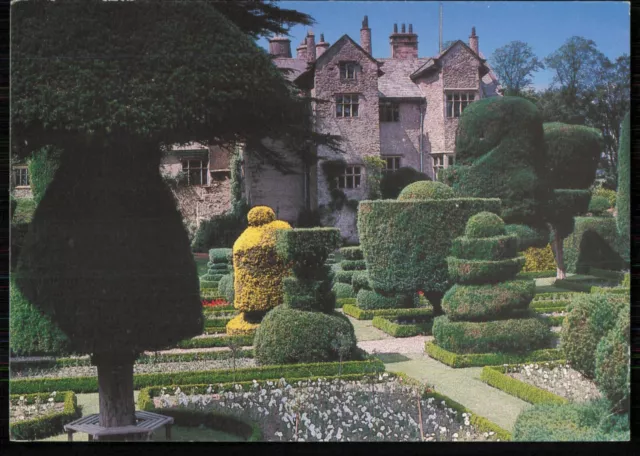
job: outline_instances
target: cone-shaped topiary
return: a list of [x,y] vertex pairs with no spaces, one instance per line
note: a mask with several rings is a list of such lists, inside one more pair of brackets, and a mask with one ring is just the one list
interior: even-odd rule
[[[447,257],[451,279],[457,282],[443,297],[442,306],[446,315],[435,318],[432,331],[436,342],[440,347],[457,353],[524,352],[544,347],[549,342],[551,335],[548,325],[527,309],[535,293],[535,282],[531,280],[510,280],[519,272],[524,263],[524,257],[515,257],[516,235],[505,236],[502,220],[494,214],[482,213],[469,218],[466,228],[467,236],[455,240],[452,251],[464,253],[465,258]],[[514,257],[508,258],[505,253],[511,253]],[[495,237],[477,237],[483,234]]]
[[401,191],[397,199],[402,201],[407,200],[441,199],[449,199],[455,197],[455,192],[448,186],[440,182],[424,181],[420,181],[410,184]]
[[[289,264],[276,253],[276,232],[280,230],[291,230],[290,225],[286,222],[275,219],[275,214],[272,209],[264,206],[259,206],[250,210],[248,216],[249,226],[234,243],[233,250],[234,280],[234,307],[241,312],[266,312],[281,304],[283,300],[282,281],[290,272]],[[242,325],[241,321],[246,317],[239,317],[237,323]],[[232,329],[227,325],[227,333]]]

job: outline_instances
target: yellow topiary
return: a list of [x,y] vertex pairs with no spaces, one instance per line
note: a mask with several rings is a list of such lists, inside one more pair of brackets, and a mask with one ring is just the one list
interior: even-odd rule
[[[266,312],[283,302],[282,280],[291,273],[290,266],[276,253],[276,230],[290,230],[291,226],[286,222],[277,220],[257,226],[249,226],[236,241],[233,247],[234,281],[235,296],[234,301],[234,307],[242,312]],[[264,207],[256,207],[248,214],[251,221],[252,212],[256,211],[254,221],[260,218],[264,220],[269,219],[264,214],[273,213],[271,209]],[[263,214],[258,217],[259,212]]]
[[260,323],[251,323],[246,321],[244,317],[244,313],[240,313],[235,317],[228,322],[226,326],[226,333],[229,335],[253,335],[258,327]]
[[266,206],[258,206],[251,209],[248,214],[248,222],[249,226],[259,226],[267,224],[276,220],[275,212],[270,208]]
[[547,244],[547,246],[543,248],[530,247],[523,252],[525,256],[526,260],[525,264],[521,272],[542,272],[556,269],[556,264],[552,249],[550,244]]

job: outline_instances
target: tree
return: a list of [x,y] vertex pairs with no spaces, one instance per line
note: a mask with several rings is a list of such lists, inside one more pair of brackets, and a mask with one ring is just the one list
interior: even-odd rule
[[544,69],[544,65],[535,55],[531,47],[526,43],[519,41],[513,41],[496,50],[491,57],[491,64],[492,68],[498,77],[505,90],[505,95],[519,95],[532,84],[532,74],[540,69]]
[[548,123],[543,125],[546,150],[546,172],[543,178],[549,189],[553,190],[544,210],[545,214],[545,220],[551,225],[554,237],[553,248],[555,255],[557,267],[557,279],[565,279],[566,273],[563,258],[563,239],[570,235],[574,227],[574,217],[587,211],[591,194],[589,188],[594,181],[602,144],[600,133],[596,130],[588,127],[558,123]]
[[[12,10],[12,141],[19,153],[27,155],[48,144],[63,149],[59,168],[37,208],[23,247],[15,281],[25,297],[54,320],[69,339],[73,352],[89,353],[98,370],[101,426],[112,427],[134,424],[133,363],[141,351],[161,349],[203,332],[203,320],[197,273],[186,233],[172,196],[159,174],[160,151],[176,143],[228,144],[239,141],[258,148],[266,136],[278,137],[287,145],[335,144],[335,138],[310,133],[307,101],[284,79],[267,54],[210,3],[138,1],[132,2],[78,2],[33,0],[14,3]],[[260,147],[266,158],[278,162],[277,152]],[[291,149],[306,154],[310,147]]]

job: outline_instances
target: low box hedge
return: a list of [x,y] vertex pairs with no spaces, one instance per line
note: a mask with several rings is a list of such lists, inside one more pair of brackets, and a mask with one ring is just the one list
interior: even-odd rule
[[526,279],[547,278],[551,278],[556,276],[557,272],[556,270],[549,270],[547,271],[539,271],[521,272],[516,275],[516,279]]
[[204,289],[209,289],[213,288],[216,289],[218,288],[219,280],[214,281],[206,280],[200,280],[200,286],[201,290]]
[[219,306],[221,307],[205,308],[203,310],[203,314],[206,319],[231,318],[237,315],[238,311],[231,306],[231,308],[227,308],[230,306]]
[[[226,326],[205,326],[203,334],[208,335],[223,334],[227,332],[226,330]],[[211,321],[209,320],[205,320],[205,322]]]
[[541,301],[556,300],[570,301],[577,293],[571,292],[552,292],[550,293],[537,293],[534,297],[533,302]]
[[[81,411],[77,404],[77,399],[74,392],[70,391],[58,391],[54,399],[55,403],[64,402],[64,407],[63,411],[35,418],[10,423],[9,428],[10,437],[14,440],[38,440],[62,433],[64,429],[64,425],[75,420],[81,416]],[[38,396],[45,403],[50,397],[49,393],[37,392],[39,393],[25,394],[25,400],[29,403],[33,403]],[[10,395],[11,402],[16,403],[19,399],[21,393]]]
[[219,337],[209,337],[195,338],[184,340],[178,343],[175,348],[189,349],[196,348],[203,348],[224,347],[228,346],[229,341],[231,340],[241,346],[249,346],[253,345],[253,336],[221,336]]
[[336,299],[336,308],[342,308],[346,305],[356,306],[356,298],[342,298],[340,299]]
[[342,270],[346,271],[365,270],[366,268],[366,264],[364,260],[343,260],[340,264]]
[[217,285],[214,286],[216,287],[210,288],[206,288],[202,287],[202,281],[201,283],[201,289],[200,291],[201,299],[209,300],[214,299],[222,299],[226,298],[219,292]]
[[534,386],[516,379],[504,373],[507,366],[485,366],[482,370],[480,380],[491,386],[532,404],[565,404],[569,402],[566,398],[562,397],[540,388]]
[[493,353],[477,354],[457,354],[446,350],[436,345],[435,343],[427,341],[425,344],[425,352],[432,358],[454,368],[491,366],[507,364],[514,364],[531,362],[550,361],[554,361],[564,359],[564,354],[561,349],[548,349],[536,350],[526,354]]
[[357,304],[359,308],[367,310],[390,309],[413,307],[415,307],[417,303],[408,296],[404,295],[398,295],[391,297],[384,296],[372,290],[360,289],[357,294]]
[[226,327],[227,323],[232,319],[230,318],[211,318],[205,320],[205,328],[222,327]]
[[590,293],[602,293],[623,294],[630,294],[630,288],[622,287],[599,287],[595,286],[590,288]]
[[358,320],[371,320],[376,316],[393,318],[402,317],[425,317],[433,315],[433,310],[429,308],[394,309],[389,309],[367,310],[361,309],[355,305],[345,304],[343,307],[344,314],[348,315]]
[[372,325],[393,337],[411,337],[419,335],[430,335],[433,323],[433,319],[430,319],[424,322],[411,324],[400,324],[392,320],[387,317],[375,316],[372,321]]
[[363,260],[364,258],[363,253],[361,247],[357,246],[353,246],[349,247],[343,247],[338,251],[345,260]]
[[565,309],[569,305],[571,301],[567,300],[542,300],[538,301],[532,301],[529,307],[534,310],[538,312],[542,311],[546,311],[549,309],[554,309],[553,311],[558,311],[556,309],[560,308],[561,309]]
[[[219,383],[232,381],[235,377],[236,381],[271,378],[334,375],[338,373],[340,368],[340,362],[331,362],[327,363],[314,363],[264,366],[248,368],[219,370],[142,374],[134,374],[134,389],[140,389],[145,387],[158,385]],[[93,393],[98,392],[97,376],[87,377],[47,378],[41,378],[14,380],[10,381],[10,389],[13,394],[25,394],[39,392],[48,392],[69,390],[79,393]],[[343,362],[341,368],[344,374],[379,372],[384,371],[384,365],[380,360],[371,359],[363,361],[353,361]]]

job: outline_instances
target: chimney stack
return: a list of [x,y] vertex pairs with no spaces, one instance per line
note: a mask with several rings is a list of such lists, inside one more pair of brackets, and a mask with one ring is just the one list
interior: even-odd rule
[[306,52],[307,48],[306,41],[306,37],[301,43],[296,50],[297,50],[297,59],[307,60],[306,59]]
[[291,58],[291,52],[290,39],[284,36],[276,36],[269,40],[269,53],[277,58]]
[[417,34],[413,33],[413,29],[412,24],[409,24],[409,33],[406,32],[406,24],[402,24],[401,29],[401,33],[398,33],[397,24],[394,24],[394,32],[390,37],[390,41],[392,58],[399,59],[414,59],[418,58],[418,43]]
[[309,30],[307,35],[306,42],[307,47],[306,50],[306,60],[310,63],[314,62],[316,58],[316,48],[314,32],[311,30]]
[[322,33],[320,36],[320,40],[316,45],[316,58],[318,58],[330,47],[329,43],[324,41],[324,36]]
[[476,31],[475,27],[476,26],[472,27],[472,31],[470,36],[469,39],[469,46],[475,53],[479,55],[479,45],[478,36],[476,35]]
[[371,35],[371,30],[368,26],[368,16],[365,15],[362,23],[362,27],[360,31],[360,46],[370,54],[372,54]]

